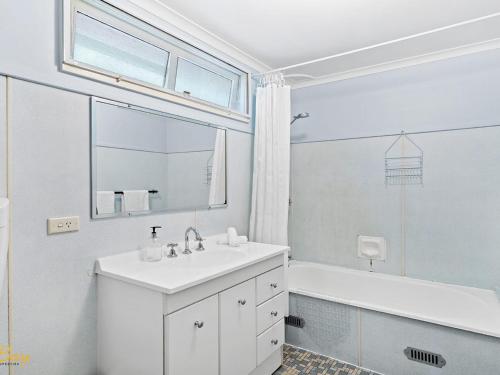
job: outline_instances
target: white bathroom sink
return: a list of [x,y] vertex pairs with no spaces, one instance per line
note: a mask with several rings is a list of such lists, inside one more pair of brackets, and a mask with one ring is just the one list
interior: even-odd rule
[[177,267],[196,268],[209,268],[223,266],[243,259],[247,257],[247,253],[236,249],[220,249],[218,250],[207,250],[200,252],[193,251],[193,254],[189,255],[182,255],[173,261],[172,265]]
[[226,245],[218,245],[214,238],[208,238],[205,244],[206,250],[202,251],[193,250],[192,254],[185,255],[179,246],[178,257],[171,258],[164,257],[160,262],[143,262],[139,251],[134,251],[98,259],[96,263],[96,272],[99,274],[156,290],[168,294],[172,294],[259,262],[288,252],[289,247],[249,242],[238,247],[230,247]]

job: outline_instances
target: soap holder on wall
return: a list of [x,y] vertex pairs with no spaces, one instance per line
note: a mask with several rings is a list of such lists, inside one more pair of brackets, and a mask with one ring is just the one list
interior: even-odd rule
[[379,237],[359,235],[358,238],[358,257],[367,259],[372,260],[385,261],[387,254],[387,246],[386,241],[384,237]]

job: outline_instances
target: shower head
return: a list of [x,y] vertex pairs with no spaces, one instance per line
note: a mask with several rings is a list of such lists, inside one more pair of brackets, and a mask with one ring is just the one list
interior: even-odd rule
[[299,119],[307,118],[311,115],[307,112],[302,112],[304,113],[300,113],[294,116],[293,117],[292,121],[291,121],[290,125],[294,123],[295,121]]

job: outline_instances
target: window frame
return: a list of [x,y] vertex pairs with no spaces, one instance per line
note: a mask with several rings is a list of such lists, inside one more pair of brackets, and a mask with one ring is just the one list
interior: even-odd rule
[[[136,21],[144,24],[147,28],[151,28],[157,35],[133,26],[106,11],[80,0],[63,0],[63,30],[61,71],[98,81],[132,91],[166,100],[171,102],[240,121],[250,123],[250,85],[251,81],[250,72],[241,69],[173,35],[150,24],[139,17],[131,14],[106,1],[102,0],[103,5],[111,6]],[[169,54],[166,68],[164,88],[112,72],[74,60],[72,56],[75,31],[75,16],[77,12],[81,13],[130,36],[165,51]],[[181,93],[175,91],[177,64],[178,59],[183,59],[202,68],[232,80],[231,96],[229,100],[231,104],[243,90],[247,94],[244,103],[245,111],[241,112],[227,107],[222,106]],[[230,77],[231,73],[242,81],[239,85],[246,83],[244,88],[235,89],[236,81]],[[182,47],[175,45],[175,41],[182,43]]]

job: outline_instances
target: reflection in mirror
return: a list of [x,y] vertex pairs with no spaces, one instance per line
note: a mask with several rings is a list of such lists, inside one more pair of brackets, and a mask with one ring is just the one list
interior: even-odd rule
[[189,119],[100,99],[93,98],[92,103],[92,214],[94,218],[132,215],[173,210],[183,210],[223,206],[227,204],[226,193],[226,130]]

